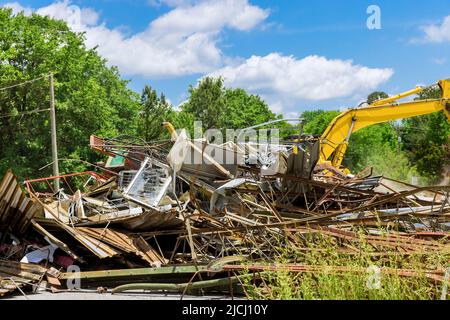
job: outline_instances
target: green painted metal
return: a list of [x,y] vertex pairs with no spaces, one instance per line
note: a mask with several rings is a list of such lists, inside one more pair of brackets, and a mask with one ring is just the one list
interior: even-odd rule
[[117,287],[112,290],[112,294],[133,290],[158,290],[179,291],[203,289],[215,287],[219,287],[229,285],[235,283],[240,279],[247,277],[254,276],[251,274],[245,274],[247,275],[233,276],[234,277],[216,279],[186,283],[177,284],[171,283],[138,283],[122,285]]
[[107,168],[111,168],[124,166],[125,162],[125,157],[121,155],[117,155],[113,157],[109,157],[107,161],[106,166]]

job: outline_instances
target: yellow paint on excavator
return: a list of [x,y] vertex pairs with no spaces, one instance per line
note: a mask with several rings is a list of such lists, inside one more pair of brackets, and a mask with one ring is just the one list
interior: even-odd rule
[[331,164],[333,167],[340,168],[346,152],[351,134],[371,125],[423,115],[443,111],[450,121],[450,80],[442,80],[437,83],[442,90],[442,97],[438,99],[420,100],[399,103],[397,100],[420,92],[425,89],[420,87],[414,89],[389,98],[376,101],[370,105],[363,107],[345,111],[339,115],[332,121],[323,134],[321,138],[320,157],[319,163]]

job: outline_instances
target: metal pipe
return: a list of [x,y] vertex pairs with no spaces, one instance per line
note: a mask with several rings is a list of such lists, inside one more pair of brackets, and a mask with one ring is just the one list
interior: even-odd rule
[[177,291],[182,292],[187,289],[189,290],[202,289],[223,286],[227,285],[231,283],[235,283],[246,277],[254,276],[251,274],[244,274],[246,275],[232,276],[234,277],[216,279],[193,282],[176,284],[177,283],[138,283],[122,285],[114,288],[112,291],[112,294],[133,290],[162,290]]
[[422,92],[424,89],[424,88],[419,86],[414,89],[385,99],[381,99],[376,101],[372,103],[372,106],[378,106],[388,104],[395,101],[408,96]]

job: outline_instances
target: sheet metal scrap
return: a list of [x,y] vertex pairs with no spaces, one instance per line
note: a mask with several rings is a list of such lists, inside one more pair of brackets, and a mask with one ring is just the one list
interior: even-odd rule
[[[57,220],[65,224],[76,225],[103,226],[107,224],[118,225],[131,230],[155,226],[160,228],[169,227],[182,224],[172,209],[165,205],[164,210],[159,206],[153,206],[147,203],[144,207],[134,202],[143,202],[118,189],[117,176],[106,180],[101,176],[92,172],[84,172],[75,175],[71,174],[58,177],[53,177],[25,181],[28,191],[42,206],[45,210],[46,218]],[[57,193],[54,189],[37,191],[37,184],[45,181],[47,188],[52,188],[51,183],[55,179],[60,179],[63,186]],[[87,190],[83,192],[76,188],[77,185]],[[81,181],[72,182],[73,177],[81,179]],[[87,183],[93,184],[91,188],[86,188]]]
[[[91,137],[91,148],[109,157],[102,172],[88,171],[25,181],[28,197],[24,194],[9,171],[0,186],[0,221],[7,221],[1,230],[3,246],[44,247],[50,243],[56,246],[55,261],[45,263],[62,269],[66,259],[82,267],[83,278],[91,285],[106,284],[111,287],[128,283],[153,281],[161,286],[144,285],[149,288],[181,288],[163,284],[172,281],[170,270],[190,270],[175,282],[183,286],[196,274],[193,270],[202,270],[201,280],[208,284],[223,283],[223,273],[219,276],[217,272],[237,270],[242,266],[230,267],[238,256],[251,261],[275,261],[280,255],[280,248],[287,247],[302,251],[308,250],[308,238],[319,235],[331,238],[340,244],[338,252],[357,256],[363,233],[365,243],[373,248],[372,254],[378,256],[449,253],[450,203],[449,198],[450,186],[419,187],[372,174],[370,168],[351,177],[323,165],[317,165],[317,139],[310,137],[285,144],[260,148],[250,144],[236,144],[231,141],[221,145],[213,145],[204,140],[189,140],[183,133],[172,135],[172,141],[147,144],[124,138],[106,139]],[[204,151],[232,156],[236,163],[222,165]],[[213,271],[206,267],[219,261],[226,261],[221,268]],[[309,272],[315,268],[293,266],[293,270]],[[54,179],[60,180],[60,190],[53,190]],[[200,157],[203,162],[191,164],[192,157]],[[336,272],[358,271],[337,267]],[[440,279],[441,272],[429,274]],[[59,278],[63,286],[67,274]],[[254,263],[255,270],[263,267]]]

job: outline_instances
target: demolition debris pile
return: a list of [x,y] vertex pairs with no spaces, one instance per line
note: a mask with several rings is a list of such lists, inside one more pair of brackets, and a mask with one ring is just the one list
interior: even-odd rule
[[[293,272],[315,272],[318,267],[304,264],[275,264],[283,246],[308,251],[308,240],[313,235],[325,235],[335,240],[342,252],[357,255],[362,232],[366,244],[371,246],[373,253],[381,256],[442,253],[450,253],[449,233],[450,217],[449,186],[417,187],[383,177],[373,177],[369,169],[351,177],[325,164],[318,164],[319,140],[314,137],[306,137],[277,145],[256,146],[249,143],[214,145],[202,140],[188,140],[184,132],[172,134],[172,141],[156,144],[137,144],[125,139],[103,139],[92,135],[90,143],[92,149],[109,157],[100,170],[25,181],[23,190],[12,173],[7,171],[0,186],[0,296],[17,290],[24,294],[32,290],[52,290],[56,292],[73,289],[68,284],[75,265],[82,289],[105,287],[113,289],[113,293],[138,289],[178,291],[218,290],[230,293],[248,276],[257,281],[260,272],[283,269]],[[431,281],[444,282],[446,268],[425,266],[423,271]],[[394,269],[382,271],[407,277],[414,276],[420,270]],[[343,266],[335,266],[333,270],[339,273],[362,271]],[[234,161],[224,164],[216,160],[218,154]]]

